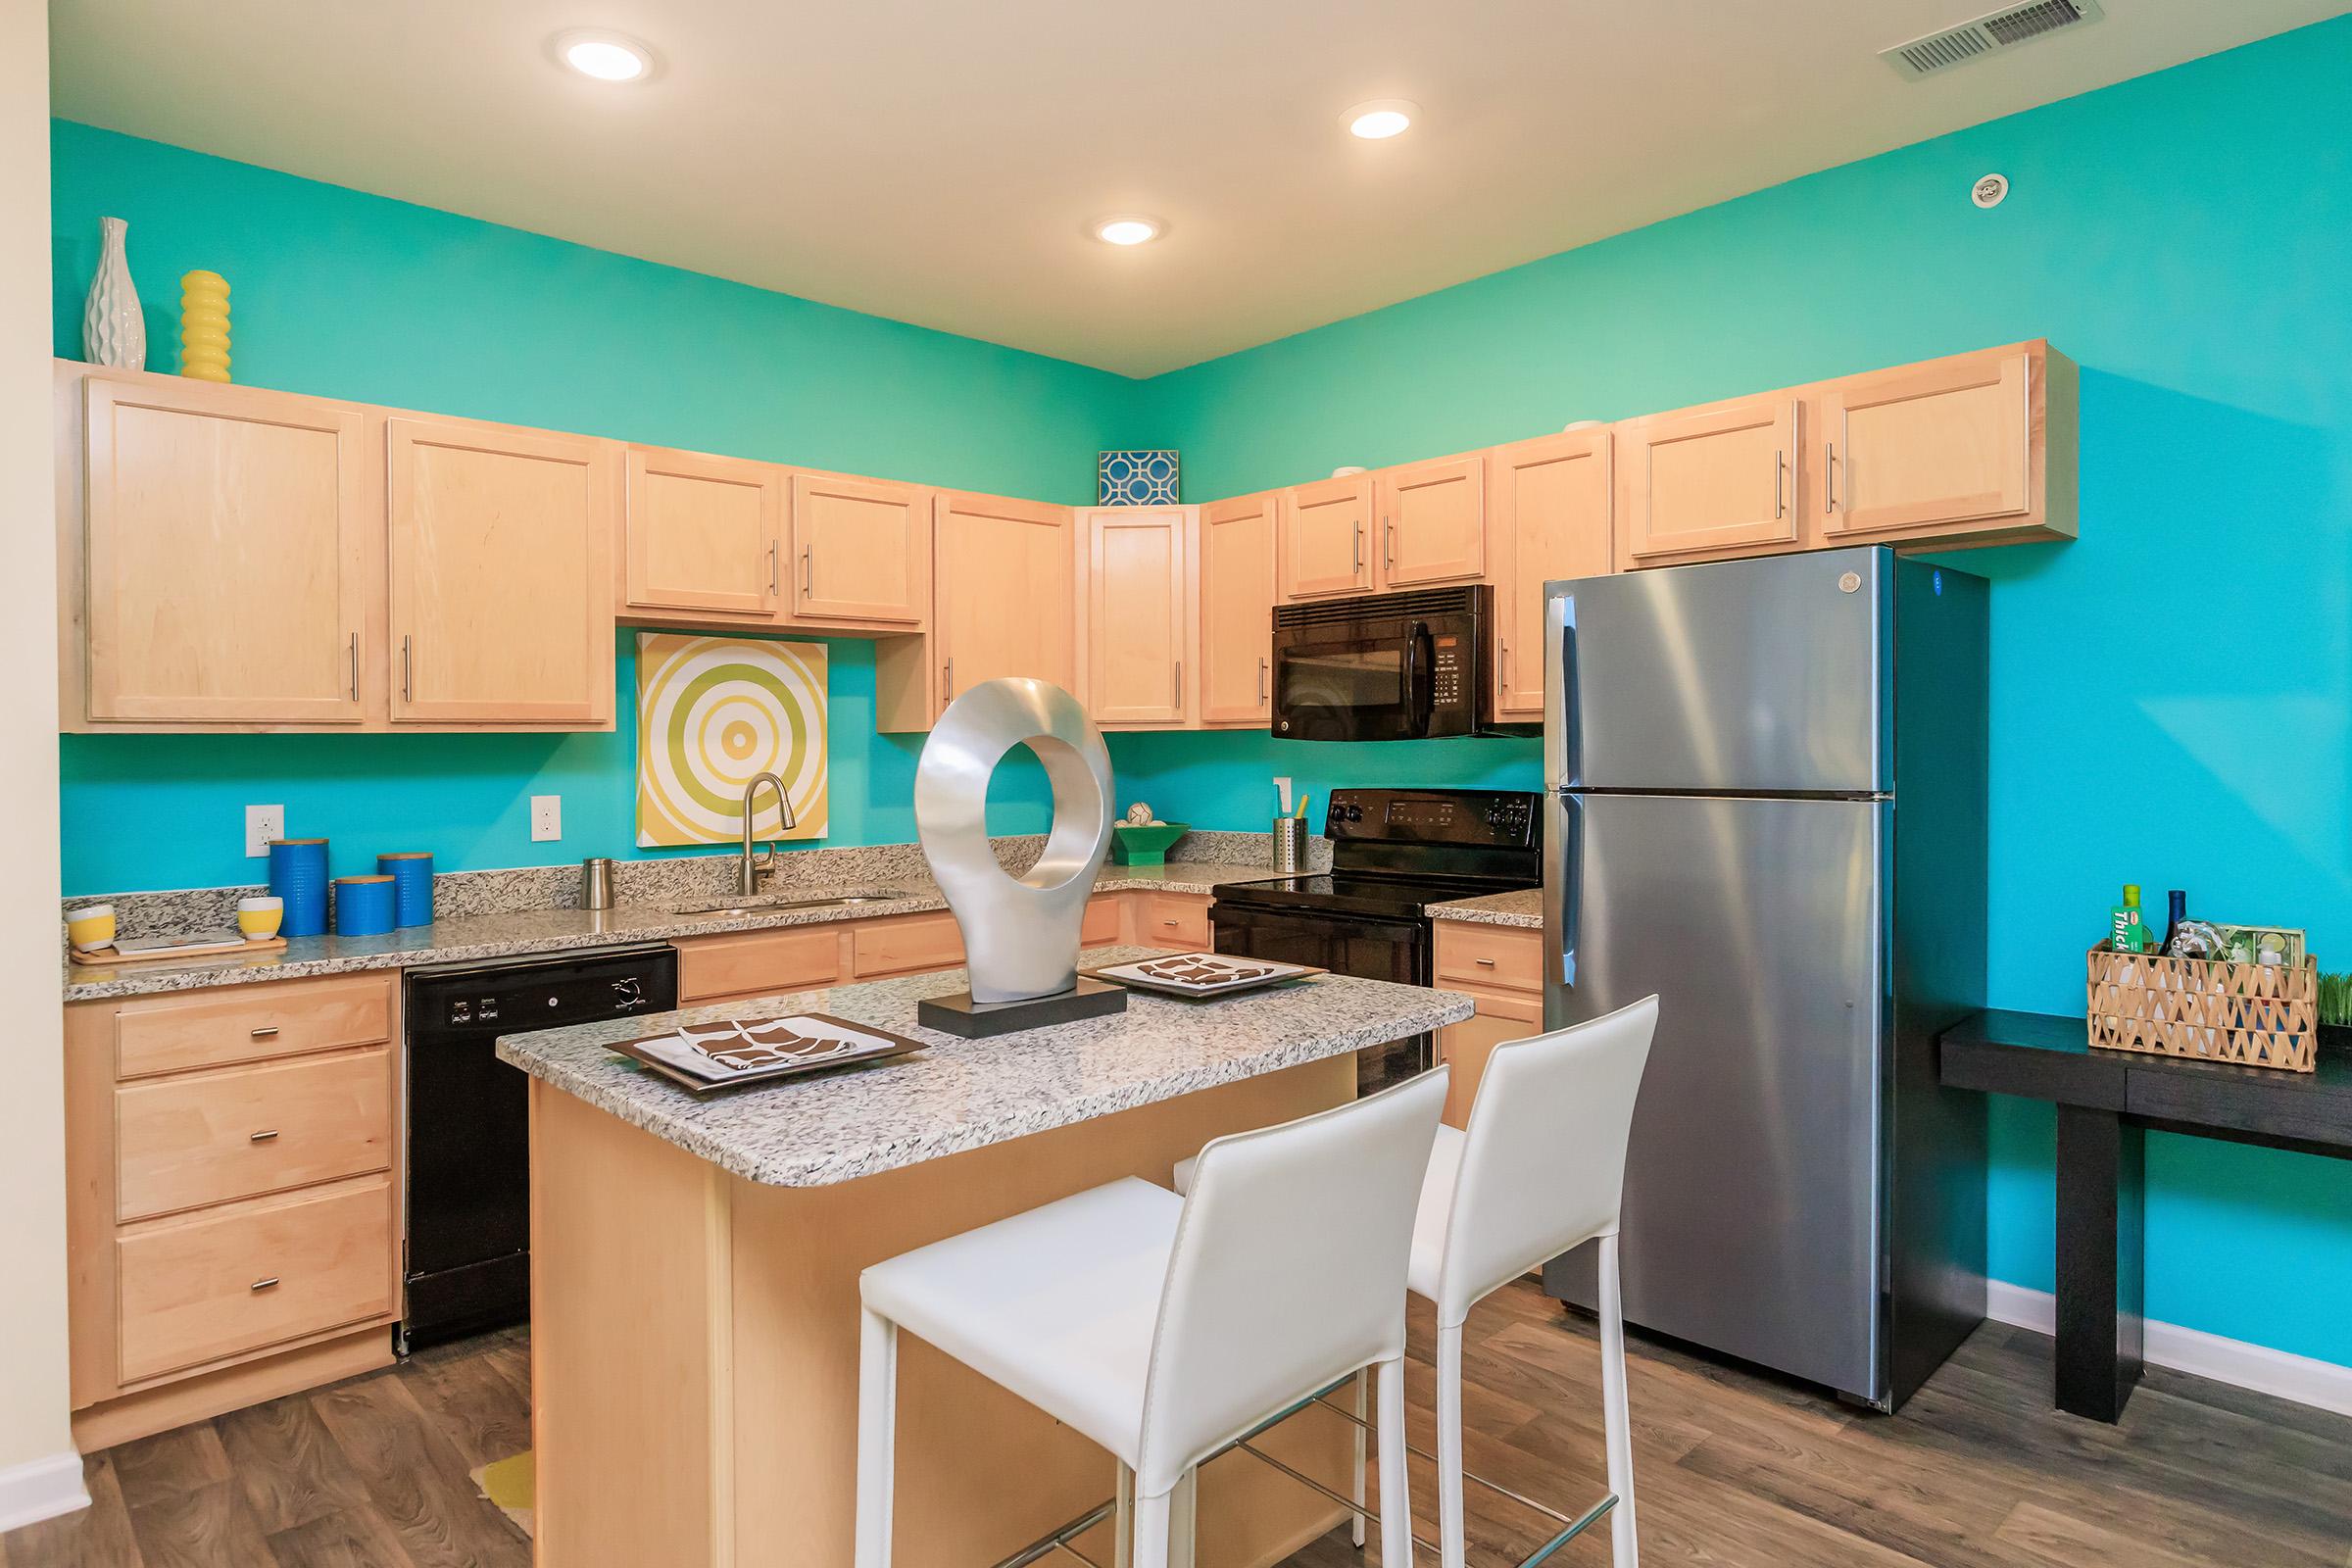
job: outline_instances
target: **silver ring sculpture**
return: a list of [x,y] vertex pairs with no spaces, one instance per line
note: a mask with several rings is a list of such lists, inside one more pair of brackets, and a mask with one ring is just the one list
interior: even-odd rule
[[[1021,1001],[1067,992],[1076,985],[1082,916],[1112,838],[1112,771],[1102,735],[1073,695],[1048,682],[1032,678],[1000,678],[977,684],[956,697],[934,726],[920,756],[912,794],[921,850],[962,934],[973,1001],[982,1004]],[[1039,756],[1053,788],[1053,819],[1042,858],[1017,880],[998,863],[984,821],[989,779],[1004,755],[1024,742]]]

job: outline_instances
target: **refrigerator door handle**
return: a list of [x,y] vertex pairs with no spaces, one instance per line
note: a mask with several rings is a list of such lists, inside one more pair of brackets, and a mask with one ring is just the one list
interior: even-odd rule
[[[1547,833],[1545,847],[1547,862],[1544,885],[1544,914],[1548,947],[1553,950],[1556,967],[1550,979],[1562,992],[1574,992],[1578,981],[1578,950],[1581,930],[1584,803],[1578,796],[1557,795],[1558,812]],[[1568,1020],[1546,1007],[1545,1028],[1557,1028]]]

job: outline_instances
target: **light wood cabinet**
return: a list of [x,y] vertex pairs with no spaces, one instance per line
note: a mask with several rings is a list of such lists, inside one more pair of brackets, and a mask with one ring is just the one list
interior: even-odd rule
[[805,471],[793,473],[790,490],[789,550],[794,585],[789,613],[795,622],[848,622],[912,630],[928,624],[932,608],[933,527],[931,493],[920,486]]
[[1206,950],[1212,945],[1208,897],[1171,892],[1153,892],[1139,896],[1132,906],[1130,939],[1135,945],[1187,950]]
[[723,457],[633,447],[626,452],[624,604],[630,609],[760,620],[773,616],[779,601],[784,471],[770,465]]
[[394,720],[607,727],[612,722],[614,626],[610,595],[612,523],[618,466],[610,443],[457,421],[394,418],[387,424],[391,612],[394,666],[392,712]]
[[986,680],[1007,676],[1035,677],[1073,691],[1079,687],[1075,660],[1078,555],[1073,512],[1066,507],[959,493],[942,494],[936,504],[933,658],[940,677],[937,701],[940,710],[959,692]]
[[875,978],[960,965],[964,957],[959,927],[951,911],[939,911],[853,922],[848,925],[852,977],[858,979]]
[[89,376],[84,384],[85,515],[86,647],[66,650],[65,658],[85,661],[86,717],[94,721],[188,720],[284,724],[355,724],[363,720],[362,643],[374,653],[369,607],[379,578],[381,515],[362,413],[346,406],[282,393],[164,378]]
[[1370,541],[1375,519],[1374,479],[1367,473],[1296,486],[1288,494],[1281,524],[1280,587],[1286,601],[1372,592],[1376,587],[1377,552]]
[[1186,508],[1107,508],[1083,513],[1089,545],[1087,642],[1088,654],[1087,710],[1100,726],[1183,725],[1192,711],[1186,674],[1199,672],[1192,656],[1195,575],[1191,550],[1192,516]]
[[829,924],[723,934],[678,941],[678,999],[681,1005],[701,1005],[723,1000],[783,994],[829,985],[840,979],[843,968],[841,928]]
[[1545,647],[1544,586],[1549,581],[1603,574],[1611,571],[1612,438],[1606,426],[1541,437],[1494,449],[1489,456],[1488,573],[1494,587],[1496,651],[1494,713],[1499,719],[1533,723],[1544,717]]
[[1487,568],[1487,542],[1484,459],[1474,454],[1407,465],[1382,471],[1377,488],[1382,537],[1382,581],[1390,590],[1423,584],[1478,580]]
[[1276,599],[1275,559],[1279,497],[1273,492],[1204,506],[1200,513],[1200,720],[1203,726],[1230,725],[1265,726],[1271,714],[1271,612]]
[[1457,1128],[1466,1128],[1488,1059],[1497,1046],[1543,1032],[1543,932],[1538,928],[1497,926],[1441,919],[1435,923],[1435,971],[1440,988],[1462,991],[1473,998],[1477,1010],[1472,1018],[1440,1031],[1440,1057],[1451,1067],[1445,1121]]
[[129,1221],[387,1169],[390,1163],[392,1076],[386,1047],[124,1086],[115,1091],[117,1141],[117,1219]]
[[1466,1129],[1488,1059],[1496,1047],[1542,1032],[1542,1002],[1541,997],[1478,991],[1459,987],[1472,997],[1477,1009],[1471,1018],[1441,1030],[1440,1055],[1451,1070],[1443,1121],[1458,1129]]
[[1799,484],[1801,398],[1795,393],[1774,393],[1695,410],[1645,417],[1615,425],[1620,515],[1625,523],[1623,566],[1786,550],[1805,544]]

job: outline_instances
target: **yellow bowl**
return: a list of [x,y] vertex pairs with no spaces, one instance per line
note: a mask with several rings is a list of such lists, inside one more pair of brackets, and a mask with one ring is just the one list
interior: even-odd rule
[[281,926],[283,914],[282,902],[270,899],[270,906],[256,908],[240,906],[236,916],[237,929],[249,940],[259,940],[275,936]]
[[113,943],[117,934],[117,917],[111,906],[101,906],[68,915],[69,938],[75,949],[87,952],[107,947]]

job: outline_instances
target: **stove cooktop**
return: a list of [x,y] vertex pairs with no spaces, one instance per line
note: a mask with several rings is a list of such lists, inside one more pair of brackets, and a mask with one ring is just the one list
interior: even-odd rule
[[1429,905],[1534,887],[1537,883],[1495,878],[1469,878],[1423,875],[1339,871],[1216,884],[1213,891],[1218,901],[1237,904],[1380,912],[1402,918],[1422,918]]

